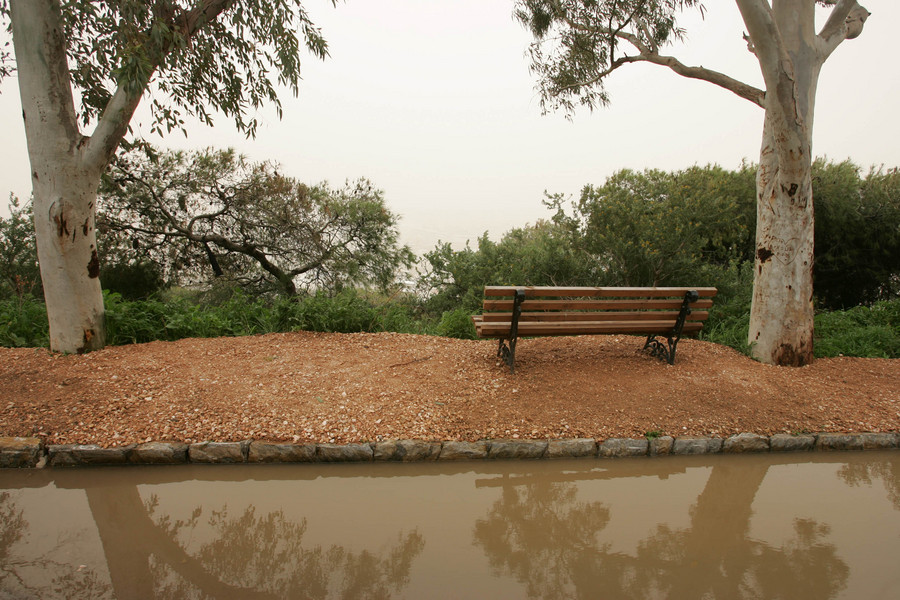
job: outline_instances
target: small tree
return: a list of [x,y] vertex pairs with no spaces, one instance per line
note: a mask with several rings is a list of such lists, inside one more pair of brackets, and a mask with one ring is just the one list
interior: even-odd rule
[[101,176],[127,132],[134,113],[145,91],[151,87],[159,94],[152,102],[155,132],[162,133],[183,127],[183,113],[211,124],[211,112],[217,111],[233,118],[238,129],[252,136],[257,128],[256,118],[247,116],[266,102],[273,102],[280,112],[275,84],[286,85],[297,94],[300,72],[299,52],[302,38],[313,55],[323,58],[327,53],[325,42],[297,0],[120,0],[114,1],[60,0],[0,0],[0,13],[10,19],[32,177],[36,239],[50,327],[51,348],[58,351],[81,352],[102,347],[105,342],[103,299],[99,279],[100,267],[95,228],[96,194]]
[[[602,82],[613,72],[625,65],[643,61],[665,67],[680,75],[713,83],[766,110],[757,182],[756,266],[749,338],[755,357],[764,362],[782,365],[804,365],[813,359],[813,293],[812,284],[814,228],[811,171],[812,126],[817,85],[822,65],[843,41],[859,36],[870,13],[853,0],[735,0],[747,30],[746,42],[761,66],[764,90],[702,66],[690,66],[661,52],[666,45],[684,36],[676,21],[683,10],[703,8],[699,0],[517,0],[517,17],[531,29],[536,39],[531,49],[532,65],[539,78],[540,91],[544,105],[572,111],[578,103],[592,108],[609,102]],[[817,34],[815,26],[815,4],[832,6],[831,15]]]
[[30,201],[22,207],[18,198],[11,194],[9,202],[10,217],[8,219],[0,218],[0,299],[8,295],[22,299],[26,294],[38,293],[40,289],[40,277],[35,244],[32,211]]
[[394,282],[399,268],[410,267],[415,258],[409,248],[398,243],[397,217],[385,207],[383,193],[364,178],[335,190],[325,183],[310,187],[279,173],[274,163],[253,163],[232,151],[162,152],[136,150],[117,160],[101,186],[99,228],[119,244],[106,252],[121,258],[130,254],[151,258],[164,267],[170,281],[183,280],[186,272],[198,278],[227,277],[256,290],[274,289],[293,297],[300,287],[335,290],[346,284],[374,284],[385,287]]

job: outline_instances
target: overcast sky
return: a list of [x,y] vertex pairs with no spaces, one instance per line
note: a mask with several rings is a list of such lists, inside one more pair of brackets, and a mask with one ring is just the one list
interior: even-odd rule
[[[307,0],[306,6],[330,43],[330,59],[307,58],[298,98],[283,94],[284,119],[265,109],[256,140],[247,140],[222,116],[213,128],[191,124],[188,138],[174,133],[163,140],[150,136],[149,117],[142,107],[133,125],[152,142],[175,148],[234,147],[255,160],[278,160],[283,172],[309,183],[327,180],[336,186],[348,179],[367,177],[383,190],[389,207],[401,216],[402,239],[418,252],[429,250],[441,239],[458,247],[487,231],[496,240],[507,230],[550,216],[542,204],[544,190],[576,196],[585,183],[602,184],[606,177],[621,168],[670,170],[711,163],[737,169],[742,160],[757,161],[761,137],[763,110],[709,83],[685,79],[659,66],[635,64],[621,68],[607,81],[612,105],[593,111],[581,110],[569,121],[561,114],[543,115],[527,61],[528,32],[512,18],[511,0],[348,0],[333,8],[326,0]],[[900,22],[900,3],[890,0],[867,0],[864,4],[872,13],[860,38],[843,43],[823,68],[817,98],[813,152],[839,161],[849,157],[861,165],[900,166],[900,72],[896,60],[895,29]],[[708,2],[706,18],[684,18],[688,41],[667,51],[684,62],[718,70],[762,88],[758,65],[741,38],[744,29],[734,2]],[[29,173],[16,80],[8,79],[0,87],[4,142],[0,147],[0,193],[30,194]]]

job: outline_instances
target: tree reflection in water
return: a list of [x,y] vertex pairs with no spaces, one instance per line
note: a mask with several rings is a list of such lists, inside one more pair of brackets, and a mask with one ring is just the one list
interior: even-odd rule
[[[424,548],[424,538],[416,531],[398,534],[396,543],[383,555],[365,550],[353,552],[337,545],[304,547],[303,538],[307,529],[306,518],[298,522],[288,520],[280,509],[257,517],[255,506],[246,507],[241,515],[231,517],[227,506],[219,511],[212,511],[206,520],[204,536],[211,537],[212,541],[202,544],[196,555],[204,570],[229,586],[251,590],[268,597],[322,599],[332,597],[346,599],[389,598],[407,584],[412,563]],[[155,598],[201,598],[206,596],[205,592],[177,575],[165,562],[153,559],[151,569],[156,586]],[[190,538],[200,523],[202,509],[197,508],[189,520],[171,522],[166,515],[156,515],[156,498],[152,497],[147,507],[149,515],[170,538]]]
[[[51,599],[86,598],[97,599],[110,598],[112,591],[111,586],[103,581],[94,571],[82,565],[77,566],[45,556],[37,560],[24,560],[12,549],[17,543],[28,544],[29,525],[9,492],[1,492],[0,497],[0,598],[32,598]],[[53,575],[44,586],[34,582],[47,579],[43,577],[33,577],[49,570]]]
[[484,548],[491,568],[496,573],[508,573],[527,585],[528,597],[556,598],[573,597],[580,569],[582,553],[596,547],[597,536],[609,522],[609,510],[600,502],[576,502],[577,486],[573,483],[548,482],[547,484],[508,485],[503,487],[502,496],[489,512],[487,518],[475,522],[475,541]]
[[891,460],[874,461],[858,462],[844,464],[838,471],[838,475],[844,482],[853,487],[862,486],[870,486],[877,480],[881,480],[895,509],[900,511],[900,461]]
[[578,501],[576,482],[530,482],[517,485],[513,479],[505,483],[502,495],[485,518],[477,521],[474,531],[475,544],[481,546],[495,572],[510,575],[525,584],[529,598],[655,598],[764,598],[833,597],[845,587],[850,568],[837,556],[835,546],[824,541],[830,528],[811,520],[795,520],[793,537],[777,549],[748,537],[752,503],[769,467],[761,465],[716,464],[690,513],[691,525],[683,530],[659,525],[653,535],[638,542],[636,555],[612,551],[598,536],[611,518],[610,509],[601,502]]

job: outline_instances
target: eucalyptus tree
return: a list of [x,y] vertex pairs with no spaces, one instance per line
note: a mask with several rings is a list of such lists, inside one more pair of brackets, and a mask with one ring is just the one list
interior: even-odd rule
[[[580,104],[591,108],[609,103],[604,81],[616,70],[631,63],[643,62],[663,66],[682,76],[712,83],[758,106],[765,110],[760,160],[757,172],[757,220],[754,288],[749,338],[755,358],[767,363],[800,366],[813,360],[813,293],[812,286],[814,223],[811,174],[813,117],[818,79],[823,64],[842,42],[859,36],[870,13],[853,0],[735,0],[746,28],[745,40],[749,51],[757,58],[764,82],[762,89],[706,67],[688,65],[662,51],[669,44],[683,38],[685,31],[677,25],[680,14],[690,9],[704,11],[700,0],[517,0],[516,16],[535,34],[530,53],[545,108],[572,110]],[[817,3],[832,9],[824,25],[816,32],[815,13]]]
[[170,282],[184,283],[185,274],[203,282],[222,276],[254,291],[272,290],[293,297],[301,288],[335,290],[345,285],[372,284],[385,288],[394,283],[401,268],[411,268],[415,256],[408,247],[399,245],[398,218],[386,208],[382,192],[364,178],[335,189],[327,183],[310,186],[279,173],[276,163],[250,161],[230,149],[158,153],[149,148],[134,150],[116,158],[100,186],[98,227],[103,233],[105,254],[120,260],[130,254],[150,259],[164,270]]
[[210,124],[216,111],[233,119],[237,129],[253,136],[258,124],[253,111],[269,101],[281,111],[276,92],[277,84],[298,92],[301,46],[322,59],[327,55],[327,44],[298,0],[0,0],[0,13],[10,21],[32,178],[36,237],[53,351],[81,352],[102,347],[105,342],[104,314],[95,226],[97,190],[101,176],[129,129],[129,124],[145,92],[152,90],[153,131],[164,133],[183,127],[185,114]]

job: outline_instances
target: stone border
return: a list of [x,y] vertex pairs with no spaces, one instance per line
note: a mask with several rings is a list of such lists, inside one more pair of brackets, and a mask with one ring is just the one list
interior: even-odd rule
[[258,441],[179,443],[154,442],[109,448],[92,445],[44,445],[39,438],[0,437],[0,468],[31,468],[118,465],[177,464],[296,463],[361,462],[407,462],[503,459],[610,458],[647,456],[865,450],[882,449],[900,449],[900,432],[847,434],[829,433],[793,435],[777,434],[769,437],[750,433],[742,433],[725,438],[664,436],[637,439],[617,438],[598,440],[590,438],[554,440],[483,440],[474,442],[405,440],[345,444],[283,444]]

